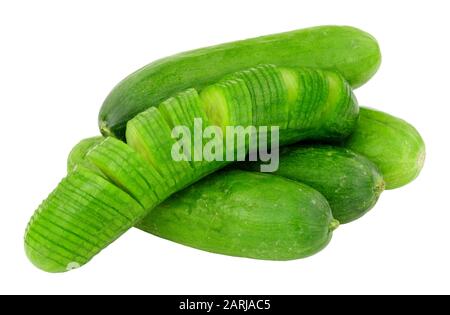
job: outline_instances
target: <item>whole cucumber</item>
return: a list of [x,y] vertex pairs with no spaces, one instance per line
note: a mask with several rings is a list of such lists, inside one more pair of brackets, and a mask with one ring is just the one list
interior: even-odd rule
[[166,239],[196,248],[215,253],[259,259],[286,260],[302,258],[315,254],[326,246],[331,238],[332,232],[338,225],[338,221],[333,219],[330,208],[325,198],[318,192],[303,184],[272,175],[236,170],[218,172],[176,194],[155,209],[144,219],[137,224],[138,228]]
[[[271,65],[263,65],[243,70],[199,91],[192,88],[177,94],[161,103],[159,107],[152,107],[138,115],[127,123],[126,137],[128,144],[110,136],[87,151],[86,158],[94,167],[75,167],[42,204],[37,210],[30,221],[25,234],[25,246],[28,256],[36,266],[51,272],[62,272],[75,266],[81,266],[90,260],[100,251],[141,220],[154,208],[176,192],[229,163],[222,160],[204,160],[198,163],[184,159],[177,160],[170,154],[177,141],[172,136],[173,128],[182,123],[193,135],[195,130],[194,118],[202,117],[205,125],[219,131],[228,126],[256,127],[277,126],[283,131],[293,131],[284,140],[295,141],[310,139],[333,139],[348,136],[354,128],[358,115],[358,106],[349,86],[339,74],[329,71],[282,68]],[[232,151],[236,146],[225,141],[216,150],[225,152]]]
[[371,78],[377,70],[381,62],[381,56],[378,44],[372,36],[356,28],[345,26],[320,26],[223,44],[182,53],[155,61],[131,74],[119,83],[110,93],[105,100],[99,114],[99,126],[103,135],[125,139],[126,123],[136,115],[150,107],[159,105],[162,101],[178,92],[191,87],[201,88],[217,81],[225,75],[261,64],[271,64],[288,67],[307,67],[332,70],[339,73],[355,88],[363,84]]
[[393,189],[401,187],[413,181],[419,174],[423,167],[426,153],[425,150],[425,143],[417,130],[409,123],[401,119],[377,110],[366,108],[361,108],[359,121],[353,134],[345,141],[344,146],[367,157],[377,165],[383,175],[387,189]]
[[[384,188],[384,183],[382,175],[371,161],[363,156],[345,148],[322,145],[295,145],[281,149],[279,167],[273,174],[303,183],[322,193],[328,201],[333,212],[333,216],[342,224],[351,222],[361,217],[375,205]],[[256,171],[260,169],[260,162],[251,162],[236,165],[243,169]]]

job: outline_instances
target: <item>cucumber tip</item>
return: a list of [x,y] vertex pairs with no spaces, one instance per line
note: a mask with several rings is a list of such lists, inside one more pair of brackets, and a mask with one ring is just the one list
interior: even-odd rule
[[330,232],[332,232],[337,229],[340,225],[340,222],[338,220],[334,219],[332,219],[330,223],[329,228]]

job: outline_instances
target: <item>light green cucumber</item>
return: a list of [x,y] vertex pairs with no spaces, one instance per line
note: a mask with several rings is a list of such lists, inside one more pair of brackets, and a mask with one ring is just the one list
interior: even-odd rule
[[423,167],[426,153],[424,141],[416,129],[409,123],[401,119],[373,109],[365,108],[361,108],[361,113],[357,127],[352,135],[345,141],[344,146],[367,157],[377,165],[383,175],[386,185],[386,189],[393,189],[404,186],[414,180],[419,174]]
[[81,266],[88,262],[94,256],[142,218],[146,212],[133,198],[108,181],[92,172],[80,169],[72,172],[67,176],[41,205],[30,221],[25,234],[25,251],[31,262],[41,269],[48,272],[64,272]]
[[76,168],[87,167],[93,167],[92,170],[97,170],[93,165],[84,163],[81,161],[85,161],[85,157],[88,151],[97,145],[105,139],[101,136],[95,136],[97,137],[86,138],[79,142],[71,151],[68,157],[67,164],[67,169],[68,173],[73,172]]
[[333,70],[339,73],[355,88],[367,82],[377,70],[381,62],[381,56],[378,44],[372,36],[356,28],[345,26],[319,26],[218,45],[182,53],[155,61],[131,74],[123,80],[113,89],[105,100],[99,114],[99,126],[103,134],[125,139],[126,123],[136,115],[152,106],[158,106],[161,102],[179,92],[192,87],[199,89],[216,82],[226,75],[262,64],[273,64],[277,66],[292,68],[302,67]]
[[[89,149],[85,157],[94,167],[78,167],[67,176],[68,180],[77,179],[73,188],[90,197],[89,203],[85,204],[72,196],[60,184],[49,198],[51,206],[46,202],[36,211],[26,233],[25,240],[34,239],[35,243],[26,242],[26,250],[35,265],[47,271],[65,271],[60,267],[71,263],[75,257],[75,264],[84,264],[102,249],[139,221],[167,197],[227,164],[231,161],[216,161],[197,166],[183,159],[176,159],[172,151],[176,142],[172,135],[173,117],[169,110],[151,107],[128,122],[126,132],[127,144],[110,137]],[[282,134],[282,143],[311,139],[321,139],[326,140],[348,136],[356,124],[358,113],[358,106],[348,85],[341,76],[328,71],[280,68],[272,66],[259,66],[249,70],[258,81],[242,79],[245,84],[240,83],[236,86],[230,83],[239,79],[235,77],[225,78],[217,83],[221,88],[206,88],[196,93],[193,89],[173,96],[189,103],[191,107],[179,106],[188,113],[198,113],[210,122],[216,121],[219,134],[232,118],[234,126],[250,124],[258,128],[271,121],[271,116],[288,120],[281,124],[280,131],[294,131],[287,136]],[[89,221],[78,216],[88,217],[90,213],[101,220],[124,220],[107,235],[100,231],[92,236],[96,247],[86,247],[86,238],[78,237],[78,229],[87,230],[91,228]],[[312,235],[305,235],[300,239],[312,239],[311,243],[299,243],[297,252],[306,255],[316,251],[319,246],[316,242],[315,228],[319,226],[322,231],[324,221],[319,221],[303,231]],[[63,218],[51,218],[53,224],[65,226],[63,230],[50,230],[44,235],[39,227],[46,227],[47,213],[62,211],[68,206],[65,198],[71,198],[73,211]],[[314,90],[314,97],[307,97],[308,91],[302,88],[300,77],[307,72],[313,83],[322,88]],[[129,205],[121,207],[107,201],[106,197],[117,198],[119,203],[131,200]],[[226,152],[234,148],[226,142],[214,147],[221,152]],[[270,100],[277,102],[282,99],[288,102],[282,106],[273,106]],[[312,216],[311,220],[318,220],[323,217]],[[59,265],[54,265],[56,254],[60,255],[56,260]],[[259,96],[248,99],[250,93]],[[247,98],[245,102],[239,102],[243,97]],[[258,115],[253,115],[254,110],[258,110]],[[235,108],[244,104],[246,108]],[[224,101],[216,102],[221,97]]]
[[325,198],[318,192],[306,185],[276,176],[236,170],[218,172],[176,194],[155,209],[143,220],[138,223],[138,228],[169,240],[210,252],[258,259],[279,260],[286,260],[302,258],[315,254],[326,246],[330,240],[334,229],[338,226],[338,222],[333,219],[330,208]]

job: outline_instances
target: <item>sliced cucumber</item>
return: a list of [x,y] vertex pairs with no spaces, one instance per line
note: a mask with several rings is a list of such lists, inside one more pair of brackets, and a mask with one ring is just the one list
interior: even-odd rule
[[[183,126],[188,128],[190,134],[189,143],[184,143],[184,152],[186,159],[191,165],[197,175],[203,174],[218,167],[215,163],[211,163],[203,159],[203,148],[206,141],[202,136],[204,129],[209,126],[209,120],[203,108],[201,99],[195,89],[189,89],[174,96],[161,103],[159,108],[162,115],[172,129],[178,127]],[[196,124],[195,119],[198,119]]]
[[[106,139],[87,154],[86,158],[106,175],[110,181],[120,187],[125,191],[132,196],[146,209],[153,207],[170,194],[166,191],[159,190],[163,182],[162,178],[158,176],[157,172],[151,172],[152,168],[139,158],[138,154],[131,150],[131,148],[119,140],[110,137]],[[145,174],[141,174],[144,167],[148,170]],[[148,177],[148,172],[155,176]]]
[[[207,96],[207,88],[198,96],[194,90],[175,95],[176,101],[168,101],[161,111],[153,107],[129,120],[126,135],[128,146],[123,143],[108,139],[88,152],[89,165],[80,164],[69,175],[65,181],[71,183],[68,187],[61,185],[38,210],[31,222],[26,236],[27,250],[31,259],[45,270],[58,271],[72,261],[80,265],[86,262],[146,214],[163,199],[200,179],[207,174],[226,165],[227,161],[211,161],[205,157],[205,164],[197,168],[186,160],[184,155],[174,156],[177,140],[172,138],[171,127],[178,123],[192,123],[192,115],[202,115],[202,108],[209,124],[218,124],[216,132],[221,136],[224,125],[245,126],[251,123],[257,129],[279,123],[281,143],[295,142],[307,139],[331,139],[348,136],[356,122],[358,115],[357,103],[345,81],[338,76],[336,82],[342,86],[332,87],[328,85],[329,73],[316,70],[301,70],[283,71],[268,65],[242,71],[214,85]],[[203,151],[215,151],[220,159],[222,153],[233,149],[236,145],[220,142],[216,146],[207,140]],[[87,243],[85,237],[90,229],[100,225],[98,221],[112,222],[113,229],[101,232]],[[56,217],[69,222],[59,222],[52,215],[52,209],[65,209]],[[295,78],[294,72],[310,80],[302,85],[302,80]],[[338,88],[337,96],[330,97],[329,88]],[[93,224],[91,228],[80,224],[91,214],[93,220],[86,220],[85,225]],[[54,221],[59,224],[44,228]],[[95,174],[92,165],[101,175]],[[266,135],[270,142],[272,136]],[[70,202],[65,203],[66,197]],[[295,92],[296,81],[298,85]]]
[[[66,177],[40,206],[29,223],[25,238],[25,247],[27,255],[36,266],[48,272],[63,272],[86,263],[97,253],[137,222],[147,212],[134,199],[117,187],[94,173],[82,170],[75,170]],[[84,220],[91,217],[89,221]],[[92,222],[96,222],[95,226]]]
[[171,136],[171,129],[157,108],[152,108],[140,114],[134,119],[129,122],[126,135],[128,144],[145,158],[150,165],[156,169],[163,178],[167,185],[169,191],[174,191],[182,188],[192,179],[194,172],[192,168],[188,162],[184,160],[178,161],[174,160],[171,153],[175,141]]

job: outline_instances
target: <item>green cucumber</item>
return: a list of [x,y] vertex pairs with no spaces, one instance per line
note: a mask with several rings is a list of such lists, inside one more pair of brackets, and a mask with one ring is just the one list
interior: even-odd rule
[[[37,211],[30,222],[26,235],[26,248],[30,258],[36,266],[48,271],[63,271],[66,263],[84,264],[102,249],[139,221],[167,197],[200,179],[211,172],[226,165],[228,161],[216,161],[197,168],[187,161],[173,159],[171,151],[175,142],[172,136],[171,123],[174,116],[162,113],[159,108],[153,107],[138,115],[127,123],[126,135],[128,144],[110,137],[89,149],[85,157],[94,167],[76,167],[67,177],[67,181],[75,181],[68,191],[61,183]],[[256,95],[263,95],[263,91],[257,89],[269,89],[263,98],[252,98],[246,110],[257,108],[261,115],[255,118],[247,112],[236,116],[235,125],[247,124],[251,122],[257,128],[268,121],[269,112],[278,117],[285,117],[286,121],[281,125],[288,127],[290,118],[297,123],[293,130],[300,133],[295,137],[291,134],[290,142],[318,137],[324,139],[347,136],[351,127],[355,125],[358,117],[358,107],[353,95],[344,80],[339,76],[340,85],[336,87],[326,84],[332,73],[318,70],[307,70],[321,78],[314,81],[321,84],[322,89],[317,91],[312,104],[298,103],[297,106],[305,107],[306,111],[296,111],[304,116],[306,120],[315,120],[310,128],[303,127],[299,118],[289,112],[285,116],[286,106],[273,106],[265,97],[273,98],[275,103],[281,98],[273,97],[282,92],[286,93],[286,101],[298,102],[289,96],[305,93],[295,78],[305,71],[300,69],[270,68],[282,75],[279,84],[269,84],[274,78],[258,74],[267,70],[268,66],[247,70],[258,76],[259,84],[251,87]],[[233,88],[213,90],[220,96],[223,92],[224,102],[218,103],[202,96],[202,91],[197,93],[185,91],[173,97],[186,98],[191,106],[189,113],[204,111],[200,115],[205,115],[209,122],[213,116],[223,125],[216,126],[220,132],[227,122],[222,116],[226,107],[237,113],[236,107],[241,105],[240,99],[251,92],[237,94]],[[87,231],[92,228],[90,221],[85,218],[91,216],[100,220],[115,222],[114,229],[93,234],[93,246],[87,246],[84,242],[90,240],[79,234],[78,230]],[[306,234],[299,239],[316,240],[316,232],[323,236],[325,223],[329,221],[330,217],[313,215],[308,210],[305,214],[308,219],[319,221],[309,227],[302,227],[299,231]],[[314,241],[300,252],[298,257],[315,252],[320,244]],[[68,206],[73,210],[64,218],[56,217],[47,218],[50,214],[65,211]],[[57,227],[47,233],[45,230],[49,219]],[[232,149],[226,142],[219,148],[225,152]],[[285,71],[293,75],[294,80],[285,81]],[[230,87],[227,79],[216,84]],[[70,195],[75,191],[80,193],[83,200],[77,195]],[[245,89],[250,87],[240,84],[238,88]],[[72,204],[67,203],[66,199],[71,200]],[[336,93],[343,97],[335,97]]]
[[85,167],[91,167],[92,170],[98,170],[94,166],[88,163],[79,163],[85,160],[85,157],[88,151],[103,141],[105,137],[99,136],[84,139],[77,144],[71,151],[68,157],[67,164],[67,169],[68,173],[73,172],[76,168]]
[[344,146],[367,157],[377,165],[383,175],[386,185],[386,189],[394,189],[406,185],[415,179],[419,174],[423,167],[426,153],[424,141],[417,130],[411,125],[405,121],[380,111],[367,108],[361,108],[361,113],[357,127],[352,135],[345,141]]
[[[307,145],[303,146],[295,145],[281,149],[279,167],[273,174],[303,183],[322,193],[329,202],[334,217],[342,224],[351,222],[359,218],[371,209],[376,203],[384,187],[383,177],[374,164],[368,159],[345,148],[322,145]],[[260,171],[260,162],[238,164],[237,166],[246,170]]]
[[326,200],[320,193],[305,185],[276,176],[235,170],[218,172],[176,194],[155,209],[143,220],[138,223],[138,228],[169,240],[210,252],[251,258],[273,260],[286,260],[302,258],[315,254],[326,246],[330,240],[334,229],[338,226],[338,222],[333,219],[330,208]]
[[40,206],[30,221],[25,236],[25,245],[26,253],[31,261],[42,270],[49,272],[64,272],[87,263],[95,255],[136,223],[146,211],[134,199],[120,189],[103,178],[91,172],[83,170],[75,170],[69,174]]
[[153,207],[168,196],[168,189],[164,189],[163,178],[152,168],[134,151],[124,143],[119,140],[110,137],[105,139],[93,149],[89,150],[86,156],[86,160],[90,162],[96,167],[113,183],[126,192],[142,205],[145,210]]
[[[294,145],[281,148],[279,168],[272,174],[290,179],[307,185],[317,190],[328,200],[334,216],[341,224],[349,223],[359,218],[373,208],[384,189],[385,184],[382,176],[376,165],[367,158],[348,149],[340,147],[325,145]],[[234,164],[238,168],[249,171],[260,171],[260,161]],[[79,151],[79,160],[72,159],[73,163],[86,163],[84,158],[86,149],[81,145],[74,148],[73,152]]]
[[156,106],[176,93],[191,87],[202,88],[219,80],[225,75],[261,64],[272,64],[285,67],[307,67],[332,70],[342,74],[351,86],[355,88],[363,84],[371,78],[377,70],[381,61],[381,56],[378,44],[372,36],[356,28],[345,26],[320,26],[250,39],[199,49],[182,53],[153,62],[130,75],[123,80],[113,89],[105,100],[99,114],[99,124],[102,134],[125,139],[126,123],[137,114],[152,106]]
[[[202,107],[198,93],[195,89],[188,89],[187,91],[181,92],[161,103],[159,109],[172,130],[178,126],[184,126],[188,128],[191,133],[190,142],[184,145],[189,149],[185,153],[185,157],[189,162],[194,170],[195,173],[200,175],[206,171],[216,169],[216,164],[201,159],[202,155],[202,148],[195,144],[199,140],[194,137],[194,131],[198,133],[203,132],[206,127],[210,125],[208,117]],[[201,126],[195,125],[195,119],[201,119],[202,124]],[[204,145],[207,141],[204,139],[200,139],[199,143]],[[197,155],[193,158],[192,158],[193,154]]]
[[173,161],[171,154],[171,150],[175,142],[171,135],[171,130],[168,124],[157,108],[152,108],[142,113],[129,122],[127,129],[127,136],[128,144],[145,158],[148,163],[165,179],[168,185],[168,190],[181,189],[190,178],[186,178],[193,173],[191,165],[186,161]]

